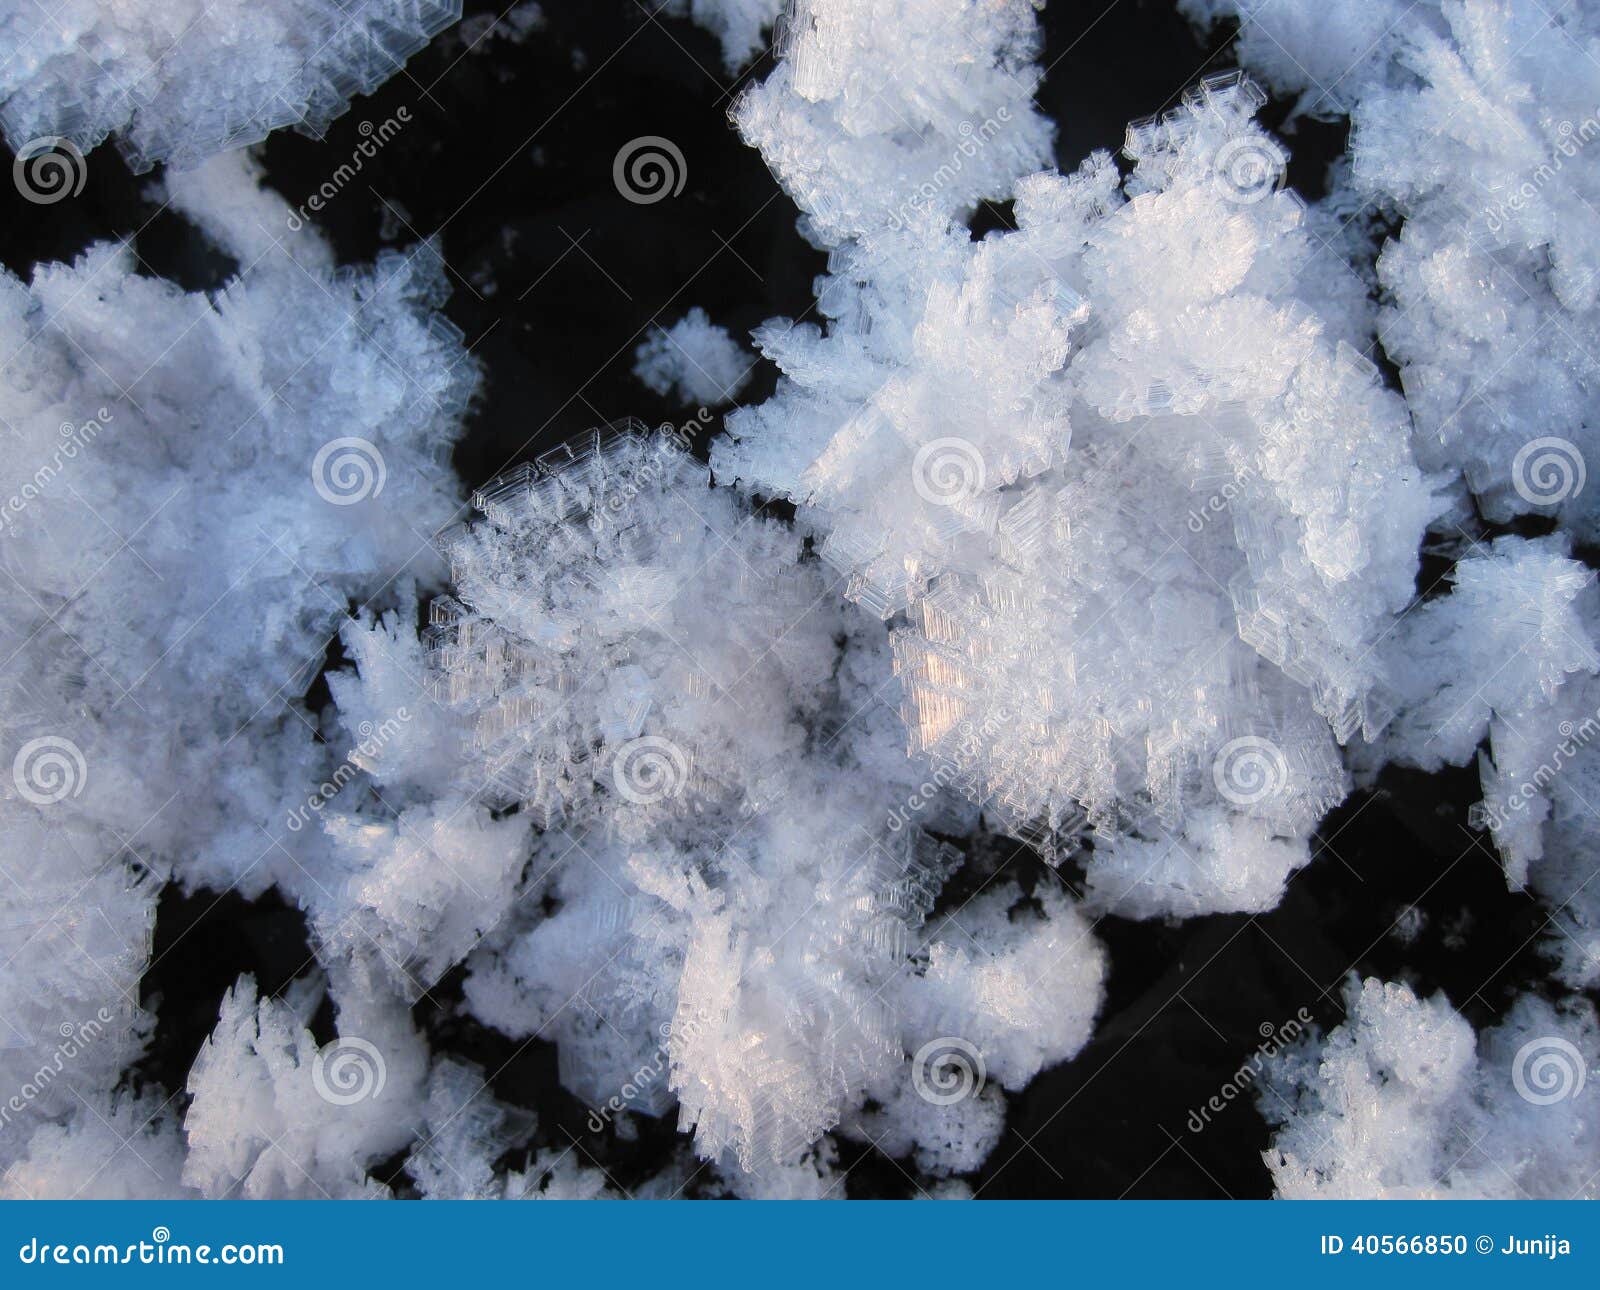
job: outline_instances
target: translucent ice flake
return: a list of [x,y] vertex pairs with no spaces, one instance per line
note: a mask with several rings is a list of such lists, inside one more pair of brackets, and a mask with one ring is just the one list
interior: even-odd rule
[[254,980],[244,976],[223,999],[218,1024],[200,1050],[187,1082],[191,1100],[183,1121],[189,1149],[182,1180],[208,1198],[370,1198],[387,1192],[364,1171],[411,1139],[422,1119],[426,1053],[404,1007],[377,993],[359,973],[336,982],[339,1033],[320,1046],[306,1027],[321,995],[304,980],[286,999],[258,998]]
[[729,72],[736,72],[760,54],[768,44],[767,35],[784,7],[783,0],[665,0],[660,11],[687,17],[713,35],[721,44],[725,66]]
[[642,813],[690,809],[697,790],[748,776],[748,753],[729,737],[735,718],[765,729],[762,764],[800,745],[784,713],[826,679],[836,612],[815,564],[801,565],[799,537],[748,513],[727,493],[710,489],[707,474],[671,438],[623,433],[562,449],[480,491],[477,500],[488,520],[447,540],[457,598],[436,605],[427,642],[438,696],[464,714],[472,729],[475,788],[488,786],[489,800],[531,807],[547,823],[600,793]]

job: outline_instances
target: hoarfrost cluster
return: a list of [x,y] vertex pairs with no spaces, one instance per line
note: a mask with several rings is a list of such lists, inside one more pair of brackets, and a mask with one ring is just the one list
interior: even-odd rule
[[[1350,0],[1177,0],[1196,24],[1238,23],[1241,66],[1294,105],[1280,139],[1257,121],[1267,96],[1238,72],[1209,78],[1065,175],[1039,106],[1041,32],[1031,0],[812,0],[669,4],[716,35],[733,70],[774,42],[775,63],[731,108],[825,258],[812,315],[758,326],[751,351],[697,306],[638,343],[633,372],[657,396],[701,412],[739,399],[760,356],[778,371],[773,395],[729,410],[705,457],[691,433],[622,422],[465,486],[450,464],[484,374],[442,312],[448,271],[431,241],[344,267],[239,148],[288,123],[318,130],[460,13],[448,2],[165,6],[134,0],[67,0],[0,18],[0,125],[15,148],[40,135],[120,148],[238,271],[209,296],[144,272],[118,244],[0,280],[0,653],[6,919],[0,921],[0,1167],[5,1195],[386,1196],[386,1160],[424,1197],[600,1197],[624,1189],[494,1089],[495,1072],[431,1045],[412,1008],[455,974],[457,1024],[555,1045],[559,1082],[612,1141],[670,1114],[684,1136],[672,1160],[630,1194],[839,1195],[841,1143],[867,1143],[959,1195],[1005,1133],[1008,1096],[1089,1044],[1111,972],[1099,922],[1270,912],[1309,862],[1325,815],[1388,767],[1478,766],[1484,798],[1474,812],[1515,886],[1546,902],[1551,980],[1479,1034],[1442,994],[1352,977],[1337,1022],[1274,1057],[1258,1092],[1280,1195],[1594,1195],[1599,1031],[1586,993],[1599,982],[1600,612],[1592,577],[1596,305],[1600,8]],[[160,1001],[139,1002],[162,888],[281,896],[304,912],[314,954],[286,990],[237,979],[180,1090],[140,1078]],[[1285,183],[1295,120],[1349,117],[1351,147],[1311,205]],[[995,838],[1023,839],[1047,862],[1035,883],[977,867]],[[1010,203],[1014,224],[974,240],[967,221],[981,202]],[[1450,560],[1442,586],[1418,583],[1424,552]]]
[[460,0],[297,0],[271,5],[222,0],[49,0],[45,3],[11,5],[0,17],[0,128],[15,152],[38,139],[62,138],[84,153],[111,135],[137,171],[165,161],[185,168],[223,150],[257,142],[288,124],[315,133],[345,110],[353,96],[370,92],[402,68],[407,58],[461,16]]

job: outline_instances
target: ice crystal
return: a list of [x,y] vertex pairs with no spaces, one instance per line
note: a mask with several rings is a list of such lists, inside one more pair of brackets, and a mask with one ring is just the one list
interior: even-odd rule
[[85,152],[112,134],[134,170],[147,170],[158,161],[188,167],[213,154],[257,142],[278,127],[293,125],[315,134],[345,110],[351,98],[380,86],[435,34],[460,17],[460,0],[293,0],[267,5],[230,0],[50,0],[49,5],[15,5],[0,21],[0,45],[12,52],[0,66],[0,127],[15,150],[41,137],[62,137]]

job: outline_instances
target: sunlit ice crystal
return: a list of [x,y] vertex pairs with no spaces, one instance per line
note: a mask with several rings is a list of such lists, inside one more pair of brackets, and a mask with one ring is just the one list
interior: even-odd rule
[[[469,716],[477,769],[492,786],[490,799],[521,804],[550,821],[604,794],[643,809],[677,797],[663,790],[689,782],[742,781],[756,768],[778,776],[777,757],[798,750],[800,738],[785,714],[826,680],[836,609],[817,564],[800,564],[800,536],[746,510],[730,493],[710,488],[707,473],[670,437],[623,428],[556,451],[478,492],[485,521],[446,538],[455,595],[434,605],[429,645],[437,695]],[[756,767],[731,738],[734,715],[762,730]]]
[[[1379,732],[1391,712],[1378,640],[1410,599],[1420,534],[1442,505],[1411,455],[1406,411],[1357,350],[1360,283],[1323,254],[1282,182],[1285,153],[1250,121],[1263,96],[1245,81],[1224,77],[1205,83],[1168,117],[1130,127],[1126,149],[1138,164],[1125,184],[1102,154],[1068,178],[1042,174],[1017,182],[1017,229],[971,245],[961,229],[867,232],[835,251],[819,297],[829,330],[768,324],[756,339],[787,373],[773,401],[734,414],[713,458],[719,470],[795,499],[853,600],[892,617],[911,750],[955,767],[958,780],[1012,828],[1068,843],[1087,824],[1108,867],[1163,874],[1148,901],[1120,881],[1100,893],[1131,912],[1270,907],[1305,853],[1304,838],[1347,787],[1335,743]],[[1226,881],[1227,855],[1243,844],[1255,858]],[[1233,765],[1261,769],[1265,785],[1234,785]],[[1225,820],[1241,813],[1255,821],[1248,845]],[[1159,843],[1163,864],[1131,856]]]
[[[676,1114],[701,1155],[752,1176],[800,1161],[826,1131],[849,1127],[868,1100],[895,1103],[935,1025],[960,1025],[993,1056],[1009,1087],[1082,1046],[1099,1000],[1099,952],[1071,902],[1054,902],[1022,931],[977,930],[977,945],[1010,941],[1023,958],[983,999],[930,1006],[930,944],[972,940],[929,912],[961,855],[895,808],[915,794],[919,774],[872,692],[892,688],[887,656],[843,607],[840,578],[802,550],[800,534],[753,511],[736,492],[708,488],[706,472],[673,439],[624,426],[559,449],[480,493],[485,520],[448,539],[456,584],[428,637],[438,694],[464,719],[463,781],[494,801],[532,812],[541,827],[511,914],[469,959],[468,1007],[501,1031],[556,1040],[562,1081],[607,1124],[615,1113]],[[999,1017],[1039,1008],[1040,1028],[1012,1034]],[[908,1132],[935,1137],[912,1101],[899,1111]],[[929,802],[923,819],[961,828],[942,803]],[[989,1115],[978,1139],[986,1153],[999,1122]]]

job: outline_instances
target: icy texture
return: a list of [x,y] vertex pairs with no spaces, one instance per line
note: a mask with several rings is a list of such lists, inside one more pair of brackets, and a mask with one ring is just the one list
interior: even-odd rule
[[1363,94],[1389,74],[1397,45],[1413,30],[1424,38],[1442,30],[1439,0],[1335,0],[1331,3],[1312,4],[1288,0],[1177,0],[1178,10],[1202,26],[1236,18],[1240,31],[1234,46],[1238,59],[1278,90],[1301,95],[1297,109],[1315,117],[1346,115]]
[[[1047,898],[1039,917],[1013,924],[1004,915],[1015,891],[923,926],[959,854],[891,812],[915,789],[914,775],[867,690],[892,685],[886,651],[859,640],[817,561],[801,559],[801,536],[750,511],[668,438],[624,430],[560,450],[478,494],[488,520],[448,540],[456,598],[436,603],[428,642],[439,693],[460,715],[469,739],[462,775],[488,805],[521,807],[544,824],[511,915],[472,957],[465,992],[472,1012],[509,1035],[555,1040],[564,1085],[609,1121],[614,1110],[661,1114],[675,1102],[700,1154],[756,1176],[793,1168],[817,1139],[875,1098],[913,1124],[922,1102],[899,1097],[925,1044],[955,1034],[984,1055],[996,1080],[1013,1088],[1085,1043],[1102,988],[1099,950],[1070,901]],[[983,1152],[971,1145],[944,1166],[972,1169]],[[936,800],[920,824],[962,817]]]
[[1398,366],[1418,430],[1418,451],[1426,467],[1460,469],[1488,517],[1559,513],[1588,540],[1595,534],[1595,489],[1582,486],[1599,449],[1592,413],[1600,386],[1591,340],[1600,324],[1596,206],[1600,201],[1600,11],[1590,3],[1553,7],[1535,0],[1402,4],[1397,0],[1199,0],[1188,7],[1197,14],[1245,13],[1240,59],[1279,89],[1303,93],[1311,111],[1352,115],[1350,195],[1334,199],[1348,206],[1376,204],[1401,218],[1400,231],[1383,247],[1376,269],[1389,301],[1379,328],[1385,349]]
[[165,177],[165,194],[170,205],[233,257],[243,271],[252,270],[257,264],[286,256],[314,275],[330,273],[334,265],[332,251],[316,231],[288,213],[283,199],[264,185],[264,171],[249,148],[215,155],[190,170],[169,172]]
[[[327,250],[311,243],[260,256],[213,298],[137,273],[131,251],[98,245],[74,265],[42,264],[28,283],[0,277],[0,408],[7,444],[0,456],[0,633],[5,661],[0,864],[11,879],[0,949],[8,966],[0,985],[0,1081],[23,1102],[0,1131],[0,1163],[19,1190],[171,1193],[169,1133],[145,1102],[111,1090],[143,1049],[150,1021],[134,1004],[149,952],[155,898],[163,879],[255,895],[275,883],[290,895],[313,889],[322,853],[302,852],[283,822],[333,764],[300,700],[351,605],[441,567],[430,534],[453,517],[455,490],[440,470],[478,376],[457,338],[431,311],[443,294],[438,263],[427,247],[364,269],[330,270]],[[256,239],[256,215],[282,222],[283,207],[255,189],[249,166],[233,160],[207,172],[177,201],[236,254]],[[106,1123],[126,1126],[154,1167],[131,1170],[91,1145]],[[79,1149],[60,1147],[43,1121],[64,1125]],[[342,466],[325,447],[366,445]]]
[[[1335,168],[1329,206],[1343,212],[1382,209],[1400,228],[1376,253],[1375,276],[1388,301],[1379,322],[1382,345],[1400,369],[1424,464],[1459,472],[1479,512],[1493,521],[1552,514],[1579,544],[1594,541],[1596,491],[1586,480],[1597,451],[1594,410],[1600,387],[1591,341],[1599,324],[1595,206],[1599,199],[1600,10],[1589,4],[1551,8],[1528,0],[1483,4],[1198,0],[1185,6],[1195,18],[1242,17],[1241,61],[1316,115],[1350,114],[1353,126],[1349,164]],[[1533,544],[1510,539],[1464,553],[1452,594],[1410,615],[1388,650],[1401,674],[1402,718],[1384,748],[1424,768],[1468,761],[1487,735],[1480,822],[1491,830],[1513,885],[1529,884],[1549,902],[1556,931],[1549,942],[1569,983],[1600,980],[1600,895],[1593,882],[1596,797],[1597,621],[1589,570],[1569,556],[1568,537],[1559,535]]]
[[1379,755],[1429,770],[1478,758],[1484,797],[1475,819],[1490,832],[1504,860],[1508,882],[1515,888],[1529,884],[1551,905],[1556,926],[1549,945],[1574,985],[1600,980],[1600,893],[1589,880],[1595,871],[1594,822],[1600,799],[1600,608],[1592,570],[1570,557],[1564,535],[1531,540],[1507,536],[1465,555],[1452,570],[1450,593],[1413,609],[1384,647],[1393,661],[1402,711],[1378,749]]
[[[1135,916],[1271,907],[1306,854],[1305,837],[1346,788],[1336,742],[1379,731],[1389,714],[1377,641],[1410,599],[1420,536],[1442,505],[1412,459],[1404,408],[1353,346],[1361,285],[1306,232],[1299,201],[1277,188],[1284,154],[1250,119],[1261,98],[1246,83],[1209,81],[1169,118],[1131,127],[1125,149],[1138,165],[1124,185],[1104,153],[1067,178],[1041,173],[1016,184],[1017,231],[972,244],[963,229],[935,223],[867,232],[836,247],[818,298],[829,329],[773,321],[756,338],[786,374],[773,401],[734,413],[712,456],[718,474],[795,500],[856,601],[908,621],[893,632],[911,750],[955,767],[957,781],[1012,828],[1063,846],[1087,823],[1097,835],[1090,882],[1099,903]],[[740,121],[804,208],[808,189],[788,172],[789,131],[744,113]]]
[[734,108],[734,119],[748,141],[758,147],[819,238],[831,244],[849,236],[910,224],[937,226],[986,197],[1004,197],[1011,180],[1048,162],[1052,128],[1030,101],[1041,74],[1031,61],[1039,44],[1032,0],[952,5],[946,0],[795,0],[780,26],[777,50],[782,60],[768,79],[747,89]]
[[656,394],[674,398],[686,405],[716,406],[734,400],[745,386],[756,361],[724,328],[711,322],[703,309],[695,307],[669,328],[654,327],[649,337],[635,351],[634,375]]
[[1279,1195],[1288,1198],[1597,1198],[1594,1165],[1600,1149],[1600,1093],[1586,1077],[1600,1059],[1600,1032],[1592,1007],[1582,1002],[1560,1009],[1530,996],[1519,1000],[1500,1024],[1478,1036],[1441,994],[1421,1001],[1405,985],[1351,980],[1345,994],[1348,1018],[1322,1042],[1313,1037],[1274,1059],[1259,1098],[1262,1113],[1279,1128],[1265,1157]]
[[255,983],[246,976],[223,998],[218,1025],[199,1052],[187,1083],[191,1101],[184,1120],[190,1148],[182,1180],[208,1198],[369,1198],[382,1192],[364,1171],[412,1139],[421,1117],[426,1051],[403,1006],[373,994],[359,977],[347,981],[338,1009],[339,1035],[320,1046],[306,1026],[321,997],[310,978],[302,978],[290,999],[258,999]]
[[135,1097],[119,1093],[100,1106],[81,1102],[62,1122],[46,1122],[34,1128],[25,1153],[0,1175],[0,1200],[33,1199],[64,1199],[107,1200],[193,1198],[198,1194],[183,1184],[184,1139],[164,1097],[153,1094]]
[[[430,310],[442,297],[441,271],[430,249],[387,254],[374,269],[312,272],[277,255],[260,261],[212,300],[134,273],[131,253],[102,245],[73,266],[43,265],[30,286],[4,282],[6,347],[16,354],[0,393],[14,438],[4,466],[6,559],[22,582],[10,620],[61,634],[55,657],[17,674],[71,684],[77,717],[55,717],[49,733],[73,739],[91,761],[97,739],[115,739],[100,774],[150,783],[148,807],[126,786],[116,796],[127,834],[149,825],[147,865],[160,865],[162,830],[183,823],[193,855],[184,877],[263,890],[286,857],[264,856],[263,811],[230,823],[157,810],[173,791],[281,802],[316,780],[309,724],[290,712],[344,615],[349,597],[439,569],[430,534],[454,512],[454,487],[439,471],[477,378],[456,337]],[[231,847],[203,842],[215,831],[236,831]],[[283,737],[252,746],[244,730],[266,736],[276,725]],[[41,464],[54,467],[44,488],[33,480]],[[36,698],[23,729],[38,725]],[[70,798],[51,820],[78,809]]]
[[408,58],[460,15],[460,0],[277,0],[267,5],[249,0],[46,0],[10,6],[0,18],[0,125],[14,151],[40,136],[64,136],[85,152],[112,134],[134,170],[143,171],[160,161],[186,167],[225,149],[257,142],[279,126],[294,125],[315,135],[345,110],[354,95],[369,93],[401,69]]
[[[777,33],[778,65],[732,114],[800,207],[802,233],[828,254],[815,325],[770,321],[756,339],[783,374],[771,401],[733,413],[707,467],[676,438],[626,423],[560,448],[483,486],[463,527],[448,460],[479,373],[438,311],[444,278],[430,247],[343,269],[237,152],[168,175],[171,205],[238,262],[238,277],[209,297],[139,274],[122,247],[0,281],[0,626],[5,904],[0,1072],[25,1103],[0,1123],[4,1195],[382,1197],[373,1168],[396,1158],[429,1198],[840,1195],[840,1140],[869,1142],[957,1196],[1005,1133],[1007,1096],[1088,1043],[1108,970],[1089,915],[1172,918],[1272,908],[1354,769],[1481,763],[1479,823],[1553,914],[1546,945],[1566,986],[1600,981],[1594,804],[1600,804],[1600,595],[1581,556],[1594,531],[1583,481],[1594,383],[1578,342],[1594,332],[1591,129],[1572,114],[1600,98],[1591,10],[1543,21],[1530,0],[1471,6],[1184,0],[1197,21],[1245,10],[1242,57],[1308,114],[1354,116],[1354,152],[1317,211],[1284,189],[1284,148],[1253,122],[1262,95],[1237,76],[1208,78],[1169,116],[1129,127],[1126,177],[1100,152],[1067,178],[1049,171],[1051,126],[1035,109],[1037,30],[1028,0],[798,0]],[[1345,1025],[1280,1056],[1261,1096],[1279,1131],[1267,1160],[1282,1195],[1592,1195],[1599,1029],[1589,1005],[1524,998],[1479,1038],[1443,998],[1352,984]],[[17,44],[0,124],[189,163],[287,120],[319,123],[447,17],[447,5],[368,4],[319,56],[302,43],[333,10],[152,8],[110,1],[0,20],[0,44]],[[153,1022],[138,1006],[159,887],[166,882],[290,899],[306,915],[316,959],[274,997],[239,979],[181,1088],[147,1088],[136,1070]],[[411,1013],[454,970],[461,1024],[548,1043],[596,1142],[629,1143],[644,1116],[675,1116],[686,1145],[632,1193],[489,1086],[496,1074],[429,1049]],[[637,375],[664,397],[711,406],[739,395],[748,356],[696,309],[640,346]],[[999,828],[1056,859],[1086,843],[1084,903],[1055,871],[950,883]],[[771,4],[686,3],[738,64],[757,50]],[[972,242],[964,224],[980,200],[1014,201],[1016,229]],[[1557,531],[1476,542],[1468,530],[1533,512]],[[1417,596],[1418,551],[1428,528],[1450,583]],[[319,713],[304,698],[336,635],[345,655]],[[1368,361],[1378,343],[1399,363],[1409,410]],[[1379,258],[1373,201],[1400,229]],[[757,496],[793,502],[793,522],[756,506]]]
[[408,1159],[407,1170],[426,1199],[492,1199],[504,1197],[505,1179],[494,1174],[493,1158],[523,1144],[537,1126],[534,1116],[497,1103],[487,1091],[482,1070],[464,1063],[447,1060],[438,1062],[430,1073],[425,1114],[423,1141]]
[[775,23],[784,7],[784,0],[665,0],[658,11],[688,18],[717,38],[722,47],[725,67],[729,73],[735,73],[763,52],[767,46],[766,33]]

